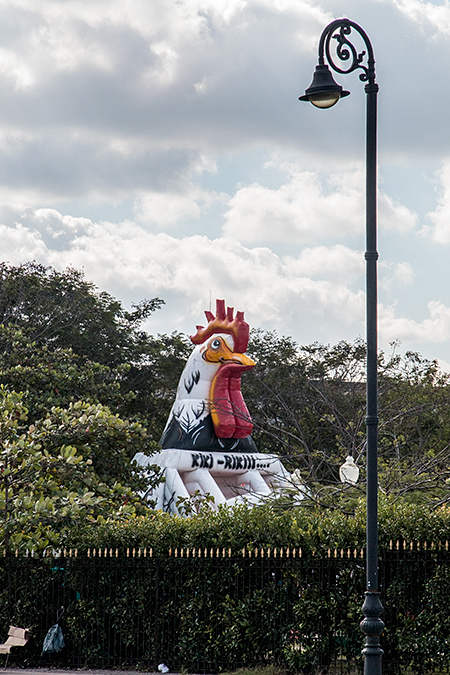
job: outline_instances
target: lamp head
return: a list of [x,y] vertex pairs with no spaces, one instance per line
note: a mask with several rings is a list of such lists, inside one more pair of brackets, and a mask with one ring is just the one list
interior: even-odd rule
[[305,92],[304,96],[298,98],[302,101],[309,101],[318,108],[330,108],[338,102],[339,98],[350,95],[350,91],[344,91],[342,87],[335,82],[329,69],[326,64],[321,64],[316,66],[312,82],[309,88]]

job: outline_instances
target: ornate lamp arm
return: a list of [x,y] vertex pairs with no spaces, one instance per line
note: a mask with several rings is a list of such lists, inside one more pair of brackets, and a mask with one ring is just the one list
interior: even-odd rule
[[[348,74],[358,69],[363,71],[359,76],[360,80],[371,84],[375,84],[375,63],[372,45],[365,31],[357,24],[348,19],[344,18],[331,22],[324,30],[320,38],[318,52],[320,66],[325,64],[325,54],[329,64],[333,70],[342,74]],[[353,44],[349,39],[353,28],[361,37],[366,47],[367,51],[358,52]],[[339,42],[335,53],[342,64],[341,65],[335,62],[330,45],[332,38]],[[363,64],[363,60],[367,52],[367,66]],[[343,67],[345,62],[348,62],[347,67]]]

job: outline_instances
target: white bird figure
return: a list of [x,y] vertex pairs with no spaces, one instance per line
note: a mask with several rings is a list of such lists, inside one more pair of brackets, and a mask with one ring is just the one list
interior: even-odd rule
[[359,476],[359,469],[355,463],[353,456],[349,455],[346,459],[344,463],[340,468],[339,473],[340,479],[342,483],[346,483],[354,485],[357,483]]
[[242,312],[238,312],[234,318],[234,308],[226,309],[224,300],[216,300],[216,317],[210,312],[205,312],[208,323],[207,327],[197,326],[197,333],[190,338],[196,346],[191,355],[181,376],[175,401],[161,439],[162,448],[217,450],[248,452],[257,452],[251,436],[253,425],[241,393],[241,373],[255,366],[254,361],[244,354],[248,346],[249,326],[244,320]]

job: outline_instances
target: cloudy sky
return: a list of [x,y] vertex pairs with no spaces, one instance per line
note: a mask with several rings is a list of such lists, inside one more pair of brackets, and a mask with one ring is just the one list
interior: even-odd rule
[[352,94],[328,111],[297,101],[311,81],[320,33],[331,20],[345,16],[362,25],[373,43],[379,86],[379,310],[380,346],[388,352],[392,341],[400,341],[402,351],[413,349],[450,367],[450,2],[444,0],[0,0],[0,240],[3,260],[15,265],[32,259],[62,269],[69,265],[84,269],[87,279],[129,304],[157,295],[167,301],[146,326],[152,332],[193,331],[217,296],[244,312],[250,324],[293,336],[300,343],[332,343],[364,336],[364,157],[365,93],[356,73],[335,78]]

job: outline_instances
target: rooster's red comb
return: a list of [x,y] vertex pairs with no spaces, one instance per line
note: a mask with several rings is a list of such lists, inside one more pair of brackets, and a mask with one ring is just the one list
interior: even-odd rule
[[244,320],[244,313],[239,311],[237,312],[235,317],[233,318],[234,311],[233,307],[226,308],[224,300],[216,300],[216,317],[209,311],[205,311],[205,315],[209,323],[206,327],[201,326],[197,326],[197,333],[191,337],[191,341],[196,345],[201,344],[206,341],[209,337],[217,333],[227,333],[232,335],[234,339],[234,348],[236,352],[244,353],[247,349],[249,337],[249,326]]

